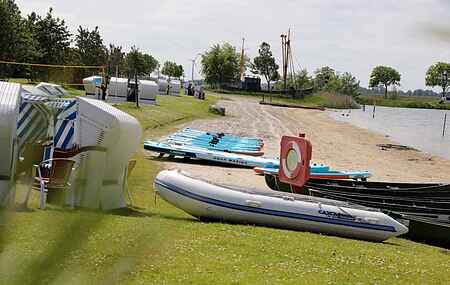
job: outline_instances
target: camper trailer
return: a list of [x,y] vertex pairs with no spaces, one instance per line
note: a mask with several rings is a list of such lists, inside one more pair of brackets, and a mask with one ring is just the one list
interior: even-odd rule
[[17,124],[21,98],[21,89],[20,84],[0,82],[0,163],[0,207],[6,207],[13,204],[15,196],[15,187],[14,178],[16,163],[18,159],[17,138]]

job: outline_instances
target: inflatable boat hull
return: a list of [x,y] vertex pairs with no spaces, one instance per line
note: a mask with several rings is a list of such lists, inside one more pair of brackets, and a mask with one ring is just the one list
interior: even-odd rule
[[392,237],[400,235],[407,232],[407,228],[390,217],[380,212],[357,206],[353,208],[348,204],[325,199],[319,199],[302,195],[288,194],[282,194],[267,190],[250,190],[234,188],[212,184],[202,180],[191,177],[186,173],[165,170],[159,173],[155,181],[155,187],[158,194],[169,203],[200,219],[215,220],[238,223],[259,225],[280,228],[309,231],[380,242]]

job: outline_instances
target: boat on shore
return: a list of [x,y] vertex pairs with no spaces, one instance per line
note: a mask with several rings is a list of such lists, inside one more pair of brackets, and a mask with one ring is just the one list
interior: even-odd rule
[[[371,173],[368,171],[340,171],[332,170],[328,167],[326,170],[322,168],[318,169],[314,169],[314,164],[312,164],[311,169],[310,177],[313,179],[338,179],[340,180],[345,179],[362,180],[366,180],[371,177]],[[255,167],[254,170],[257,174],[263,174],[278,175],[279,168],[275,167]]]
[[372,182],[341,180],[319,179],[311,179],[301,188],[296,188],[286,183],[281,182],[277,175],[265,174],[266,183],[272,190],[284,192],[290,192],[295,191],[302,194],[353,203],[379,209],[396,219],[404,221],[409,227],[409,232],[404,237],[412,240],[445,247],[450,249],[450,184],[430,183],[404,183]]
[[405,183],[371,182],[342,180],[320,179],[311,179],[301,188],[293,187],[286,183],[281,182],[278,176],[266,174],[265,179],[267,186],[273,190],[285,192],[294,192],[302,194],[350,202],[389,211],[439,220],[445,222],[450,223],[450,184],[426,183]]
[[381,212],[365,207],[348,203],[296,194],[219,185],[213,184],[201,179],[193,177],[186,173],[175,170],[164,170],[158,174],[155,180],[155,188],[157,192],[163,199],[193,216],[201,220],[230,222],[323,233],[327,234],[379,242],[408,232],[407,227]]

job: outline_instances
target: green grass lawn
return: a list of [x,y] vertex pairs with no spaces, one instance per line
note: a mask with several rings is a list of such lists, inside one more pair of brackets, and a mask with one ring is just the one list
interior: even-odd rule
[[[309,233],[250,226],[200,222],[154,196],[153,179],[162,166],[147,157],[142,148],[136,156],[138,163],[129,180],[135,203],[135,209],[109,213],[93,211],[68,210],[52,205],[46,210],[37,209],[38,194],[34,194],[30,212],[2,212],[0,218],[0,284],[335,284],[450,284],[450,251],[397,238],[384,243],[374,243]],[[216,101],[218,97],[209,97],[205,103],[186,96],[179,97],[158,96],[158,106],[144,106],[138,110],[130,103],[117,106],[138,118],[144,130],[144,138],[157,137],[173,130],[176,125],[190,120],[215,117],[208,111],[208,105]],[[23,198],[23,187],[19,186],[18,200]]]
[[64,87],[69,93],[71,97],[84,96],[85,96],[85,90],[83,89],[79,89],[71,87]]

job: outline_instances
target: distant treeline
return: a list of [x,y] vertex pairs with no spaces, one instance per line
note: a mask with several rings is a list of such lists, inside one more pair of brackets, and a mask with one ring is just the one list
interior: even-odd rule
[[[242,55],[233,46],[228,43],[214,45],[202,55],[202,71],[206,81],[212,88],[225,89],[239,88],[241,81],[240,75],[244,69],[265,79],[267,90],[276,92],[282,90],[294,95],[305,89],[309,93],[328,92],[355,97],[362,95],[382,95],[387,99],[402,96],[440,96],[432,90],[422,90],[406,91],[397,90],[401,82],[401,73],[390,66],[377,66],[372,70],[369,80],[369,89],[360,86],[360,81],[349,72],[338,72],[329,66],[325,66],[317,69],[311,74],[304,68],[291,68],[285,82],[280,78],[279,67],[268,43],[263,42],[259,45],[258,54],[253,60]],[[438,62],[429,67],[425,75],[426,86],[442,88],[442,95],[448,91],[450,84],[450,63]],[[392,87],[393,91],[389,92],[389,87]]]
[[[396,95],[401,96],[431,96],[440,97],[442,94],[436,92],[432,90],[417,89],[415,90],[410,90],[406,91],[398,90],[390,92],[392,93],[396,93]],[[364,87],[360,87],[360,91],[361,95],[376,95],[383,96],[384,94],[384,88],[382,87],[377,87],[370,89]]]
[[[80,26],[74,35],[70,32],[64,19],[55,16],[51,7],[44,16],[32,12],[24,18],[14,0],[0,1],[0,60],[14,62],[74,66],[104,66],[105,75],[133,76],[135,73],[140,76],[148,76],[161,65],[151,54],[142,52],[133,46],[127,54],[121,47],[114,44],[105,45],[98,27],[91,29]],[[56,68],[22,65],[16,65],[1,63],[0,68],[0,78],[17,77],[27,78],[33,81],[38,80],[68,82],[80,82],[83,77],[96,73],[100,73],[103,69],[71,68]],[[164,62],[162,73],[170,77],[180,77],[183,72],[182,67],[172,62]]]

